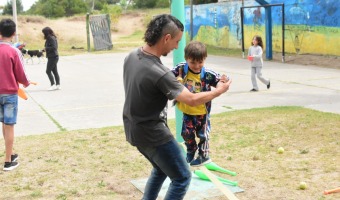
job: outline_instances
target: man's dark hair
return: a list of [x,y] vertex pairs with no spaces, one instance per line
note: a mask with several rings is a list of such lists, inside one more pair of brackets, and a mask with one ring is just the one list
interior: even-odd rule
[[11,37],[16,31],[16,25],[14,21],[10,19],[2,19],[0,22],[0,32],[3,38],[4,37]]
[[150,46],[152,46],[156,44],[163,35],[170,34],[174,38],[179,31],[184,31],[184,27],[182,23],[176,18],[168,14],[163,14],[155,17],[150,22],[147,27],[147,29],[144,35],[144,41]]

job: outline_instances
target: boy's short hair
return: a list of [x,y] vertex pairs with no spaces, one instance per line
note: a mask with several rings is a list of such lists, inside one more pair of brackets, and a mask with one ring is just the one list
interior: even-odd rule
[[203,43],[196,41],[190,41],[185,48],[185,59],[191,59],[195,61],[202,61],[206,59],[207,55],[207,51],[206,47]]
[[10,19],[2,19],[0,22],[0,33],[2,36],[3,37],[9,37],[13,36],[13,35],[16,31],[16,25],[14,21]]

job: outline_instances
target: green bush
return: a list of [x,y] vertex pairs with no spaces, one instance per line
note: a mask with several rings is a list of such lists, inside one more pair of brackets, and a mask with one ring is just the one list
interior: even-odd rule
[[111,5],[105,4],[104,3],[103,8],[101,11],[102,14],[108,14],[110,15],[111,25],[112,23],[111,28],[113,31],[117,31],[115,26],[118,22],[122,12],[122,7],[118,5]]
[[170,7],[170,3],[169,0],[158,0],[156,6],[158,8],[166,8]]

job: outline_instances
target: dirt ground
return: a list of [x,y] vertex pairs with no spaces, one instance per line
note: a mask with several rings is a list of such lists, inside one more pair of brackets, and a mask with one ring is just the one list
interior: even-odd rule
[[[315,55],[308,54],[287,54],[289,55],[285,55],[285,63],[289,64],[308,65],[312,65],[329,68],[340,69],[340,57],[336,56]],[[280,62],[282,62],[282,54],[276,53],[273,57],[273,61]]]

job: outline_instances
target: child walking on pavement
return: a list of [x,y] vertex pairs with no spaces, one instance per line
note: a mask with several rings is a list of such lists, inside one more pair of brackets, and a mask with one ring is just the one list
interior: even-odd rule
[[25,73],[23,65],[24,61],[20,50],[13,46],[11,42],[16,32],[16,26],[15,22],[10,19],[3,19],[0,23],[0,35],[1,33],[0,42],[0,120],[2,123],[2,127],[3,135],[5,142],[5,162],[3,170],[8,171],[12,170],[20,164],[17,161],[18,155],[13,153],[14,133],[14,126],[16,123],[18,107],[18,90],[19,88],[18,83],[21,83],[25,87],[29,86],[30,84]]
[[[210,118],[211,101],[193,107],[181,102],[177,102],[177,106],[183,113],[182,129],[181,134],[185,142],[187,150],[187,155],[186,160],[192,166],[200,166],[211,162],[209,155],[209,148]],[[172,71],[179,81],[192,93],[197,93],[211,91],[211,87],[216,87],[220,80],[222,82],[227,82],[227,77],[204,67],[204,63],[207,56],[207,50],[204,44],[196,41],[191,41],[185,48],[185,58],[186,62],[180,63],[175,66]],[[195,154],[198,149],[198,155],[195,160]],[[196,141],[196,135],[199,140],[198,145]]]
[[257,92],[259,89],[257,84],[256,77],[264,84],[268,87],[266,88],[269,89],[270,87],[270,81],[269,79],[265,79],[262,75],[262,71],[263,61],[262,57],[263,51],[263,44],[262,39],[260,36],[256,35],[257,36],[254,36],[252,41],[252,45],[249,49],[248,54],[248,58],[251,62],[251,79],[253,87],[250,91],[253,92]]

